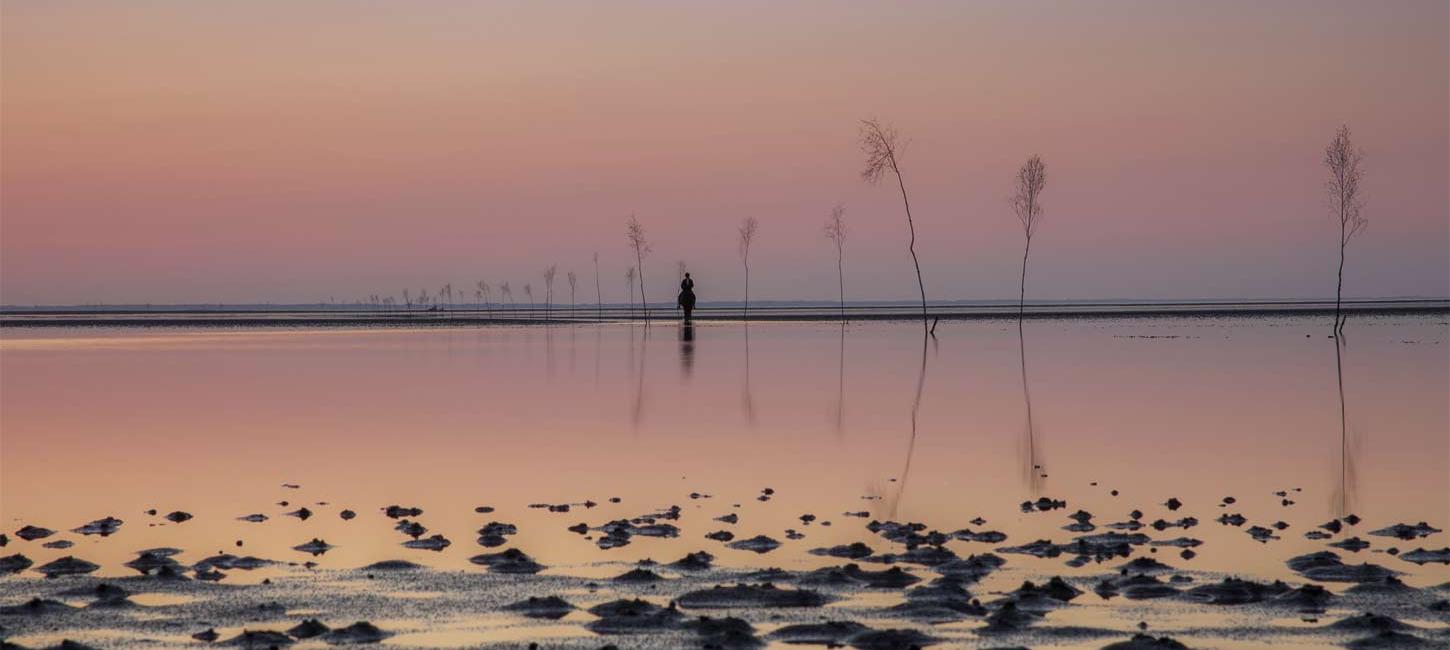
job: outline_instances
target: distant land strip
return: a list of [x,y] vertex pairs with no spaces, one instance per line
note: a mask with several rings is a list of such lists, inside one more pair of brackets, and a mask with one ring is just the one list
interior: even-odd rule
[[[239,328],[268,327],[350,327],[397,326],[460,327],[486,325],[534,325],[603,322],[644,322],[643,310],[617,306],[536,307],[482,307],[471,305],[448,310],[382,310],[363,307],[281,308],[247,307],[231,310],[219,307],[101,308],[7,308],[0,312],[0,328],[39,327],[216,327]],[[1028,304],[1022,316],[1031,319],[1152,318],[1175,317],[1257,317],[1330,315],[1336,307],[1332,301],[1257,301],[1203,302],[1120,302]],[[1390,299],[1345,301],[1343,309],[1354,315],[1383,315],[1450,314],[1450,299]],[[841,307],[815,303],[808,305],[751,305],[748,316],[749,321],[840,321],[843,317]],[[1017,304],[929,304],[930,318],[943,320],[1009,320],[1018,317]],[[907,304],[847,304],[843,318],[856,321],[920,320],[920,307]],[[695,310],[694,321],[742,321],[743,307],[734,305],[703,305]],[[662,303],[648,308],[650,321],[675,322],[681,318],[679,311]]]

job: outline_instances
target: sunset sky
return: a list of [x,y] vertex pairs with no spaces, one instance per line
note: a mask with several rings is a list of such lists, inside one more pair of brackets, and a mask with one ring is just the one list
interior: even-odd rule
[[1333,297],[1338,234],[1323,193],[1322,150],[1342,123],[1366,152],[1367,230],[1351,245],[1344,290],[1348,296],[1450,296],[1450,2],[654,2],[89,2],[4,0],[0,26],[0,303],[298,302],[507,281],[541,287],[547,265],[578,274],[581,301],[594,299],[592,253],[600,255],[605,300],[624,300],[625,220],[635,212],[655,245],[645,262],[652,300],[672,300],[676,260],[689,263],[702,301],[740,298],[742,286],[734,231],[745,216],[761,221],[750,269],[753,299],[834,299],[836,265],[821,225],[835,203],[847,208],[846,285],[852,299],[910,299],[917,293],[896,186],[862,183],[856,124],[875,115],[909,139],[901,158],[930,299],[1015,299],[1023,234],[1007,203],[1016,167],[1034,153],[1047,164],[1046,219],[1035,239],[1026,295],[1042,299]]

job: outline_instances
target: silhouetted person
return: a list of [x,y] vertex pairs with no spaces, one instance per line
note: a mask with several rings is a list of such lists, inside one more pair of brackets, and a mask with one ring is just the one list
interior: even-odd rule
[[680,284],[681,289],[678,298],[678,305],[683,311],[685,320],[691,320],[696,301],[696,297],[693,291],[694,283],[689,273],[685,273],[685,277]]

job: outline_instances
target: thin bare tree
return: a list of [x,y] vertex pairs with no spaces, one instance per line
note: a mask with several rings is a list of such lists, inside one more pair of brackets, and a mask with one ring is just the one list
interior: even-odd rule
[[651,247],[645,236],[644,229],[633,213],[627,223],[627,239],[636,253],[638,270],[637,274],[640,292],[640,300],[645,322],[649,323],[649,314],[647,302],[647,296],[644,283],[644,273],[642,263],[643,258],[651,251]]
[[845,210],[844,206],[837,204],[832,210],[825,224],[824,230],[826,238],[834,244],[837,254],[838,278],[840,309],[841,320],[845,321],[844,300],[843,249],[848,230],[844,218]]
[[749,252],[758,231],[758,220],[752,216],[744,219],[738,230],[738,251],[744,267],[744,304],[743,317],[748,319],[749,297]]
[[529,318],[531,319],[535,318],[536,302],[535,304],[531,283],[526,283],[524,286],[524,291],[530,302],[530,307]]
[[596,311],[598,319],[602,321],[602,291],[600,282],[599,263],[599,257],[597,252],[594,252],[593,257],[596,280]]
[[500,291],[502,296],[508,299],[509,305],[509,311],[511,316],[516,316],[515,304],[512,292],[510,282],[505,282],[500,285]]
[[491,286],[485,281],[479,280],[477,284],[478,289],[482,296],[483,307],[487,309],[488,316],[491,320],[493,318],[492,307]]
[[895,130],[873,118],[861,122],[859,133],[860,147],[866,155],[866,164],[861,173],[861,177],[868,183],[876,184],[889,172],[895,176],[902,196],[910,234],[909,249],[917,275],[922,307],[923,326],[926,330],[928,317],[925,292],[919,262],[914,247],[916,237],[908,197],[898,162],[899,138]]
[[410,292],[407,288],[403,290],[403,295],[405,303],[405,311],[411,311],[413,302]]
[[1361,191],[1363,151],[1352,145],[1350,129],[1346,125],[1340,127],[1331,143],[1326,148],[1323,161],[1330,174],[1330,178],[1326,185],[1331,214],[1337,219],[1340,228],[1339,241],[1339,262],[1337,276],[1336,301],[1334,332],[1341,333],[1347,317],[1341,315],[1343,276],[1346,247],[1353,238],[1367,226],[1367,220],[1362,213],[1364,203]]
[[575,317],[575,312],[577,281],[577,276],[575,272],[571,270],[566,273],[566,278],[570,288],[570,317],[571,319]]
[[557,264],[548,267],[544,272],[545,287],[546,319],[551,316],[552,295],[555,278],[557,274]]
[[1041,220],[1043,208],[1039,200],[1047,179],[1044,165],[1040,157],[1034,154],[1022,166],[1017,173],[1015,183],[1015,193],[1011,200],[1012,209],[1024,228],[1025,241],[1019,288],[1019,322],[1023,318],[1025,307],[1025,279],[1031,240]]
[[626,270],[625,277],[629,294],[629,316],[632,321],[634,319],[635,287],[635,282],[636,268],[632,266]]

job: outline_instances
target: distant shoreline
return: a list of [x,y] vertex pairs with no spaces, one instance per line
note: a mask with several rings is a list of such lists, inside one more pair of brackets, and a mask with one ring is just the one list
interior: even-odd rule
[[[544,308],[483,309],[472,307],[446,311],[416,311],[330,308],[325,310],[270,309],[119,309],[109,310],[15,309],[0,311],[0,328],[43,327],[182,327],[205,328],[411,326],[449,327],[634,322],[643,322],[640,309],[580,307],[575,309],[554,307],[546,318]],[[1278,301],[1274,302],[1206,302],[1066,303],[1027,305],[1024,316],[1029,319],[1161,318],[1166,317],[1258,317],[1328,315],[1334,313],[1333,301]],[[1342,309],[1354,315],[1450,314],[1450,300],[1444,299],[1347,300]],[[762,305],[749,308],[750,321],[841,321],[839,307]],[[1018,306],[1003,304],[979,305],[929,305],[930,318],[943,320],[1004,320],[1017,318]],[[920,308],[905,304],[884,305],[846,305],[845,318],[856,321],[912,321],[920,319]],[[703,322],[741,321],[743,309],[733,306],[706,306],[696,309],[695,320]],[[662,306],[650,306],[651,322],[679,322],[679,311]]]

